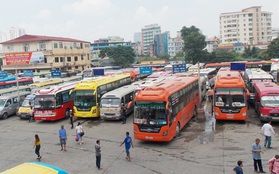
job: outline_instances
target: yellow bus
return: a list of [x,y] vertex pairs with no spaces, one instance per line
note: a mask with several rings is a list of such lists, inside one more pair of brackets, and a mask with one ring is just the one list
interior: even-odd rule
[[34,83],[29,85],[32,89],[35,89],[44,87],[54,85],[56,85],[64,82],[63,80],[58,78],[59,79],[51,79],[47,81]]
[[85,118],[100,117],[100,103],[102,95],[109,91],[113,90],[122,86],[127,85],[131,83],[131,79],[129,74],[123,74],[121,75],[107,76],[100,78],[94,79],[84,80],[78,83],[73,91],[70,92],[75,92],[73,111],[74,111],[74,116],[79,117]]
[[62,78],[63,82],[68,82],[81,81],[82,80],[82,76],[71,76],[73,77],[68,77]]

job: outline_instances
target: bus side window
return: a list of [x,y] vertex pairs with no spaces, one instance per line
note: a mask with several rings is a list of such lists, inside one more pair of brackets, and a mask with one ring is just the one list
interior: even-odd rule
[[124,102],[124,98],[122,96],[121,100],[121,104],[122,103],[126,104]]
[[56,97],[56,106],[61,106],[62,104],[62,94],[60,93],[58,93]]

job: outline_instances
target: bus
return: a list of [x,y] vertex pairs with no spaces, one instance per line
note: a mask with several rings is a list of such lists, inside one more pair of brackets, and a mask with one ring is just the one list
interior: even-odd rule
[[7,170],[3,172],[0,173],[2,174],[67,174],[69,173],[55,166],[50,165],[45,163],[39,162],[27,162],[22,164],[21,164],[17,166]]
[[31,107],[34,107],[35,95],[33,94],[31,94],[27,96],[26,97],[20,106],[17,112],[17,114],[21,119],[24,118],[30,118],[31,114]]
[[277,62],[273,62],[271,66],[271,69],[270,74],[274,77],[274,81],[279,84],[279,74],[278,76],[279,72],[279,63]]
[[254,85],[255,83],[260,82],[273,82],[274,80],[274,79],[272,75],[258,68],[253,68],[251,69],[246,69],[246,70],[243,77],[244,81],[245,81],[246,87],[249,91],[250,92],[249,103],[252,104],[254,103],[255,94]]
[[23,86],[28,85],[33,83],[33,78],[29,78],[21,77],[23,78],[19,78],[18,81],[18,83],[17,81],[17,80],[6,81],[0,82],[0,89],[11,88],[9,87],[17,86],[17,84],[17,82],[20,87],[21,86]]
[[70,115],[70,110],[73,109],[73,100],[75,92],[70,94],[70,91],[74,89],[78,82],[70,82],[72,83],[68,83],[62,84],[58,86],[53,86],[49,88],[41,89],[38,90],[35,95],[34,114],[34,118],[36,121],[39,120],[44,120],[53,121],[65,118],[68,118]]
[[135,98],[134,118],[133,123],[134,135],[135,139],[146,141],[151,141],[166,142],[170,141],[175,137],[179,136],[180,131],[189,121],[192,117],[197,115],[197,109],[199,106],[198,77],[181,77],[180,78],[170,79],[164,81],[154,86],[148,87],[143,90],[139,91]]
[[70,77],[62,78],[61,80],[66,83],[69,82],[77,81],[81,81],[82,80],[82,76],[74,76]]
[[214,97],[213,95],[214,101],[213,100],[214,106],[214,115],[216,120],[234,120],[245,121],[248,117],[248,109],[247,100],[248,92],[245,86],[245,84],[239,71],[231,71],[227,69],[228,70],[221,70],[217,73],[216,80],[214,88]]
[[56,78],[58,79],[50,79],[47,81],[41,82],[37,82],[29,85],[32,89],[36,89],[49,86],[54,85],[60,84],[63,83],[63,80],[61,79]]
[[15,87],[17,86],[12,86],[14,87],[11,87],[7,89],[0,89],[0,96],[5,95],[6,95],[19,92],[19,93],[22,92],[31,92],[31,88],[28,86],[21,86]]
[[118,120],[122,119],[121,116],[121,105],[124,104],[127,109],[127,115],[128,115],[133,112],[134,108],[134,104],[133,101],[136,87],[133,85],[128,85],[121,87],[106,93],[101,97],[100,108],[100,115],[101,119],[108,120]]
[[255,104],[255,110],[261,121],[266,121],[272,119],[270,120],[279,122],[279,87],[276,83],[270,82],[259,82],[254,84],[255,92],[255,101],[254,106]]
[[73,113],[74,111],[74,116],[79,117],[85,118],[100,117],[100,104],[102,95],[110,91],[125,85],[127,85],[131,83],[131,79],[129,74],[121,74],[123,75],[105,76],[101,78],[100,78],[89,80],[84,80],[78,83],[73,91],[74,92],[75,92],[74,102]]

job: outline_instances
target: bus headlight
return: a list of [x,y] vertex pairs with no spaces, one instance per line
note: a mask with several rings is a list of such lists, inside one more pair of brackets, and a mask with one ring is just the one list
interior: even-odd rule
[[167,136],[168,134],[168,130],[167,130],[163,132],[163,136]]
[[262,114],[261,113],[261,117],[268,117],[268,115]]
[[137,134],[137,132],[134,128],[134,134]]
[[245,112],[247,111],[243,112],[242,116],[246,116],[247,113]]
[[92,114],[96,113],[96,109],[94,109],[92,113],[94,113]]
[[219,116],[218,112],[214,112],[214,115]]
[[101,112],[101,116],[104,116],[106,114],[102,113]]

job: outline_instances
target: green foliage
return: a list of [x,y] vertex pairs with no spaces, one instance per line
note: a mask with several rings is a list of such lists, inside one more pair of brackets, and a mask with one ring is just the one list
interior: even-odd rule
[[237,53],[234,51],[219,49],[221,50],[215,50],[215,51],[211,53],[211,58],[210,62],[229,62],[238,60],[237,57]]
[[243,58],[258,58],[260,53],[260,49],[253,46],[251,50],[251,47],[249,46],[247,47],[246,48],[245,46],[244,51],[242,55]]
[[203,55],[204,55],[203,49],[206,47],[205,36],[202,34],[201,33],[199,29],[194,26],[192,26],[189,28],[188,28],[184,26],[181,30],[181,35],[184,41],[184,45],[183,50],[186,54],[185,62],[190,62],[194,64],[201,60]]
[[175,58],[178,57],[184,57],[184,53],[182,52],[177,52],[175,56]]
[[112,60],[113,65],[125,67],[129,67],[135,60],[135,56],[136,56],[131,47],[118,46],[118,47],[107,48],[101,49],[99,56],[101,58],[108,57],[112,59],[113,61]]
[[267,51],[262,51],[261,53],[260,51],[259,58],[265,60],[269,60],[270,59],[269,55]]
[[170,57],[171,56],[167,53],[165,53],[156,57],[159,59],[162,59],[168,61],[169,61]]
[[279,56],[279,37],[273,40],[272,41],[268,47],[267,51],[267,55],[268,54],[270,58],[278,58]]

